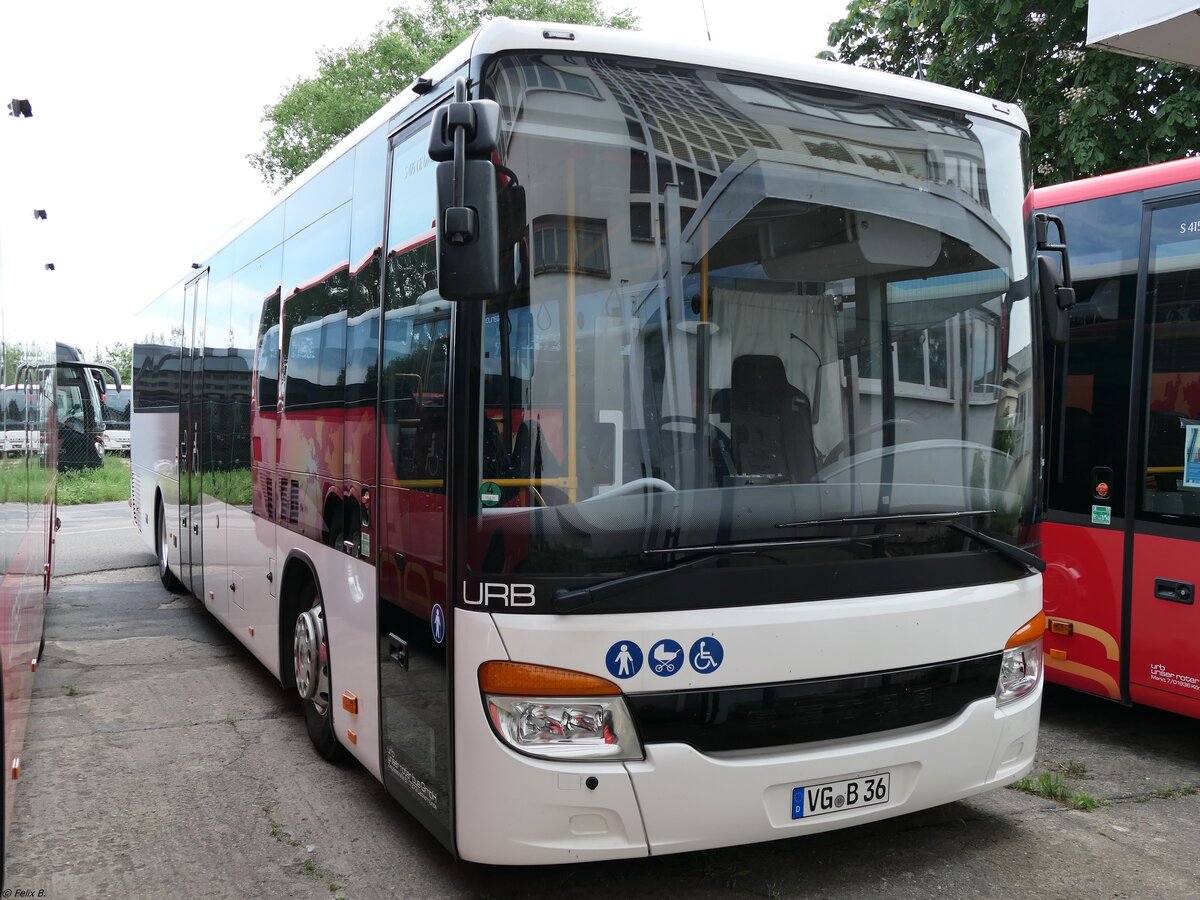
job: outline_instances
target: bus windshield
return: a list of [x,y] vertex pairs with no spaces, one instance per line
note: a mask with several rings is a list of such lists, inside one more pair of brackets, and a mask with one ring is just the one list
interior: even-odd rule
[[[663,551],[875,531],[844,519],[958,512],[977,530],[1014,544],[1031,513],[1034,480],[1030,273],[1025,135],[1010,124],[958,111],[830,90],[769,78],[626,59],[509,55],[491,63],[484,91],[502,106],[501,173],[524,190],[524,237],[512,255],[523,288],[487,303],[483,312],[480,496],[469,556],[474,570],[602,575],[663,566]],[[963,534],[925,520],[885,528],[889,538],[825,548],[826,556],[934,554],[965,550]]]

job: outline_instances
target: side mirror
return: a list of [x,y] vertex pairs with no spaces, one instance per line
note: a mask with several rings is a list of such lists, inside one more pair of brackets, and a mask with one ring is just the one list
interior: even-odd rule
[[[1069,340],[1070,310],[1076,303],[1076,295],[1072,284],[1066,235],[1062,220],[1056,216],[1038,213],[1035,219],[1037,242],[1037,256],[1040,305],[1042,309],[1044,329],[1047,338],[1055,344],[1065,344]],[[1051,243],[1048,237],[1048,227],[1050,223],[1056,224],[1059,234],[1059,243]]]
[[490,158],[498,145],[500,113],[498,104],[489,100],[466,101],[466,81],[460,77],[456,86],[455,101],[436,111],[431,124],[429,155],[437,163],[438,227],[437,245],[439,293],[444,299],[460,301],[481,300],[499,293],[501,288],[499,241],[499,209],[496,168]]

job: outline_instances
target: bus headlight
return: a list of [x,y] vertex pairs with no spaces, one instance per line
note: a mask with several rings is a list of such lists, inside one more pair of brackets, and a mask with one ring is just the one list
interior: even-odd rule
[[642,759],[644,755],[630,714],[618,687],[605,679],[579,672],[529,664],[490,660],[479,667],[479,678],[481,691],[487,713],[497,736],[512,748],[529,755],[546,759],[603,760],[610,761]]
[[995,695],[998,706],[1003,706],[1024,697],[1037,688],[1042,678],[1043,635],[1045,630],[1045,617],[1043,613],[1038,613],[1011,636],[1002,655],[1001,668]]

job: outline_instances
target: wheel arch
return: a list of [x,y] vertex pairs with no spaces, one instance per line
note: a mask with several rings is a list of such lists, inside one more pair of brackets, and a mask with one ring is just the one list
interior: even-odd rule
[[288,554],[282,567],[279,592],[279,626],[278,630],[280,674],[280,680],[284,688],[295,688],[295,672],[292,647],[296,619],[300,613],[299,606],[300,586],[310,580],[320,593],[321,588],[315,565],[307,553],[293,548]]

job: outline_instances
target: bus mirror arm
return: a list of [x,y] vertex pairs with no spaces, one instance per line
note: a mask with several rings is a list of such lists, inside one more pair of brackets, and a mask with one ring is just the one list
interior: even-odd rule
[[[1076,304],[1076,296],[1071,277],[1068,246],[1063,222],[1058,216],[1042,213],[1035,216],[1039,294],[1046,337],[1055,344],[1065,344],[1068,340],[1070,321],[1070,309]],[[1049,239],[1049,226],[1051,222],[1058,228],[1060,242],[1052,243]]]
[[492,157],[499,143],[499,104],[490,100],[466,100],[466,79],[460,78],[456,83],[455,100],[436,111],[431,123],[429,157],[437,162],[438,234],[437,244],[439,292],[443,299],[461,301],[480,300],[500,293],[499,210],[496,169]]

